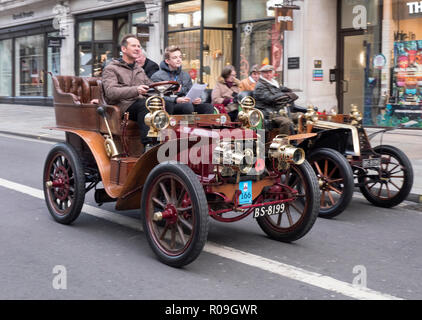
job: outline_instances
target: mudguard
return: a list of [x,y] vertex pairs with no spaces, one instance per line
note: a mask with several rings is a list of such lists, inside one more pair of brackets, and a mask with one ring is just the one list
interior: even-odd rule
[[50,127],[46,129],[48,129],[61,131],[74,134],[81,138],[86,144],[89,148],[96,162],[101,176],[102,182],[107,193],[110,197],[115,199],[119,197],[123,188],[122,186],[115,185],[110,182],[110,175],[111,165],[110,160],[106,153],[104,145],[105,139],[100,133],[92,131],[64,128],[54,127]]

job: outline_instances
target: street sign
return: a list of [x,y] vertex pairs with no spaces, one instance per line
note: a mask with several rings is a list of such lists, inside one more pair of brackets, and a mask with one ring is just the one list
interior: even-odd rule
[[300,57],[291,57],[289,58],[288,59],[288,69],[300,69]]

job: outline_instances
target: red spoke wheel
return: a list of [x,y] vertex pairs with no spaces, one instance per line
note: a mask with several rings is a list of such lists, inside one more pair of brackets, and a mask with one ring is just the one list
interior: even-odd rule
[[[296,241],[306,235],[310,230],[315,222],[319,211],[320,195],[316,176],[312,168],[306,160],[302,165],[292,165],[285,173],[282,177],[281,183],[288,186],[297,191],[296,195],[290,194],[285,195],[295,200],[285,203],[285,210],[279,214],[268,216],[258,217],[257,221],[262,230],[271,238],[279,241],[288,242]],[[282,200],[281,195],[269,197],[265,198],[265,202],[269,202],[278,200]]]
[[388,208],[396,206],[406,199],[412,189],[413,183],[413,171],[411,163],[407,156],[402,151],[395,147],[387,145],[374,147],[374,151],[381,155],[381,166],[378,168],[374,168],[368,169],[367,175],[359,177],[360,189],[365,198],[376,206]]
[[71,145],[64,143],[59,143],[49,153],[45,162],[43,177],[44,193],[45,200],[50,213],[57,222],[64,224],[70,224],[77,219],[82,209],[85,197],[85,180],[84,171],[79,156]]
[[190,263],[198,257],[205,245],[208,233],[208,205],[204,190],[197,177],[191,169],[186,165],[174,162],[166,162],[155,167],[149,175],[145,184],[141,202],[143,227],[148,241],[152,249],[161,261],[173,267],[181,267]]
[[320,148],[312,151],[307,158],[314,170],[317,176],[321,195],[320,198],[320,209],[319,216],[323,218],[332,218],[342,213],[347,207],[352,200],[354,188],[354,180],[352,168],[344,156],[336,150],[327,148]]

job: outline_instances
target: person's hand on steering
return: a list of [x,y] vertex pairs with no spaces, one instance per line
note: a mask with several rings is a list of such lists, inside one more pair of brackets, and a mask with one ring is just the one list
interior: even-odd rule
[[145,95],[148,91],[150,87],[147,85],[140,85],[140,87],[139,85],[137,89],[139,94],[140,95]]

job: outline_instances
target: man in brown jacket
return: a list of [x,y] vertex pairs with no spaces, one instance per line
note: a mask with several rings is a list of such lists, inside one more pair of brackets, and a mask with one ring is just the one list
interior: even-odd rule
[[149,127],[145,124],[144,119],[149,112],[145,105],[146,99],[145,95],[153,82],[149,79],[142,68],[135,62],[141,53],[141,46],[139,40],[133,35],[127,35],[122,39],[121,48],[123,55],[121,59],[115,59],[107,65],[102,74],[102,80],[106,103],[119,106],[122,117],[125,112],[129,112],[129,119],[137,122],[140,129],[141,141],[144,145],[145,149],[149,149],[154,140],[147,137]]

